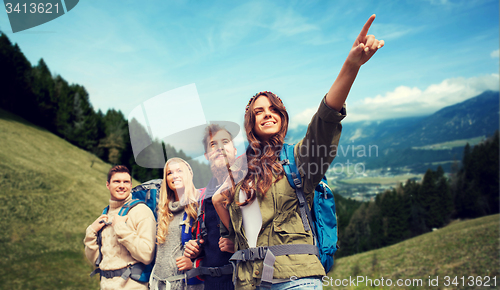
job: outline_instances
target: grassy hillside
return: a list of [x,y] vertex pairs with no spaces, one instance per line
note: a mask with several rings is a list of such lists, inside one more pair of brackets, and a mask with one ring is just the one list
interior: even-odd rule
[[98,278],[90,279],[89,274],[94,267],[85,260],[83,240],[85,229],[100,213],[109,200],[109,193],[105,187],[106,175],[110,165],[103,162],[91,154],[76,147],[43,129],[33,125],[0,109],[0,211],[2,215],[0,222],[0,289],[98,289]]
[[[380,285],[383,277],[386,285],[388,279],[392,280],[392,287],[374,287],[380,289],[500,289],[500,257],[499,252],[500,230],[500,215],[493,215],[471,220],[455,222],[446,227],[388,247],[343,258],[336,260],[334,269],[328,274],[334,280],[328,280],[329,285],[334,284],[336,279],[351,279],[355,281],[359,275],[365,280],[357,284],[353,283],[346,287],[334,287],[345,289],[374,289],[366,284],[366,279],[372,279],[372,283]],[[479,280],[476,276],[490,276],[490,287],[467,287],[469,275]],[[413,279],[422,279],[422,284],[418,286],[400,287],[396,285],[398,279],[402,279],[402,283],[414,284]],[[445,276],[458,277],[457,281],[458,285],[451,284],[445,288]],[[439,277],[437,281],[439,286],[429,286],[429,276],[433,279]],[[465,288],[462,284],[461,276],[465,276]],[[493,277],[496,277],[496,287],[493,287],[494,283]],[[323,289],[334,289],[328,286]],[[350,284],[346,280],[345,284]]]
[[[86,261],[83,251],[83,240],[85,229],[98,215],[109,199],[109,194],[105,186],[105,178],[110,165],[48,132],[0,109],[0,211],[2,215],[0,222],[0,289],[98,289],[98,278],[90,279],[88,275],[93,267]],[[339,259],[330,275],[336,279],[347,279],[351,276],[366,276],[373,279],[388,278],[392,280],[422,278],[426,284],[428,276],[439,277],[439,288],[443,289],[444,276],[497,276],[497,285],[500,285],[499,254],[499,214],[474,220],[457,222],[435,232],[426,234],[390,247]],[[425,283],[423,287],[413,287],[423,289],[428,288]],[[446,287],[453,290],[458,287]]]

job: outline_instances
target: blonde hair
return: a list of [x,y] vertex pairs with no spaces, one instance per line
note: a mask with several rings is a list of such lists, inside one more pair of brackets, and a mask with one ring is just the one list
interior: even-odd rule
[[181,167],[184,187],[184,193],[183,197],[186,202],[185,209],[187,215],[188,223],[191,219],[196,220],[197,216],[197,203],[199,196],[199,192],[195,187],[193,183],[193,173],[189,164],[181,158],[171,158],[166,163],[164,168],[163,179],[160,190],[160,195],[158,207],[158,218],[157,241],[158,245],[164,243],[168,234],[168,228],[169,224],[173,218],[173,215],[168,206],[171,201],[175,201],[175,193],[167,184],[167,179],[168,165],[173,162],[177,164]]

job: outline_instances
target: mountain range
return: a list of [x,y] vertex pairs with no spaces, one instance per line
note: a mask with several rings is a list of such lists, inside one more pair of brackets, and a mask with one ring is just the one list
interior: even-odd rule
[[[464,145],[470,139],[491,136],[499,127],[499,91],[485,91],[480,95],[441,109],[431,115],[383,120],[352,122],[344,124],[338,152],[335,162],[364,162],[367,168],[396,167],[410,167],[417,171],[424,171],[431,165],[435,165],[439,163],[451,165],[453,160],[461,160]],[[306,134],[307,127],[303,125],[288,131],[286,142],[295,143]],[[438,146],[446,142],[448,146]],[[444,166],[449,170],[451,166]]]

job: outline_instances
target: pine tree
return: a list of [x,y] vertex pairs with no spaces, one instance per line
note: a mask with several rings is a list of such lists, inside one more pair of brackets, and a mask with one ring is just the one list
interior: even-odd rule
[[485,215],[499,212],[499,197],[498,193],[499,179],[499,161],[498,130],[494,136],[483,143],[477,145],[471,150],[470,146],[467,144],[464,150],[463,162],[463,166],[454,180],[456,216],[462,218],[473,218]]
[[52,132],[56,132],[56,126],[57,104],[54,95],[54,81],[48,67],[42,57],[37,66],[32,68],[33,82],[32,89],[36,99],[38,124],[48,129]]
[[420,203],[419,204],[420,185],[413,180],[408,180],[404,187],[405,193],[409,201],[410,207],[410,218],[409,225],[411,233],[411,236],[416,236],[424,233],[428,231],[425,222],[425,211]]
[[31,89],[32,81],[31,65],[22,52],[17,44],[13,45],[5,34],[1,33],[0,36],[0,87],[2,91],[2,98],[0,98],[0,107],[26,118],[28,120],[36,123],[37,109],[34,95]]
[[447,179],[441,166],[439,166],[436,173],[438,179],[436,184],[438,195],[439,193],[438,202],[435,207],[440,213],[439,227],[441,227],[448,223],[448,222],[451,217],[453,210],[453,200],[451,191],[450,186]]

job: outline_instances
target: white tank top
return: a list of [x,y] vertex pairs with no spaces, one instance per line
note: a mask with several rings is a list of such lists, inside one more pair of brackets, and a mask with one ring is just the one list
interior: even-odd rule
[[[249,247],[256,247],[257,239],[261,229],[262,225],[262,216],[257,198],[255,198],[252,202],[244,206],[240,207],[242,213],[243,223],[243,227],[245,231],[246,236]],[[240,189],[239,198],[240,203],[244,202],[247,198],[246,192]]]

